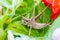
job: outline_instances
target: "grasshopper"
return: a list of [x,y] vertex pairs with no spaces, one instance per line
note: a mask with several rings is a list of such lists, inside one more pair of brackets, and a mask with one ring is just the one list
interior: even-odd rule
[[35,12],[35,8],[34,6],[34,10],[31,18],[29,19],[23,16],[22,17],[22,23],[23,25],[27,25],[31,27],[31,28],[40,29],[49,25],[51,23],[37,23],[36,20],[39,19],[39,18],[42,14],[47,8],[49,5],[43,10],[41,10],[43,11],[36,16],[34,16]]

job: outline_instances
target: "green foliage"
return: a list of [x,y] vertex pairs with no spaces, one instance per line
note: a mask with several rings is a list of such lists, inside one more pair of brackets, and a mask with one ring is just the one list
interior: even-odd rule
[[5,31],[0,28],[0,40],[6,40],[7,34]]
[[26,14],[32,10],[33,9],[34,1],[32,0],[28,1],[30,0],[24,0],[21,6],[20,5],[16,11],[16,15],[20,15],[18,14],[22,15]]
[[[7,35],[6,35],[8,30],[10,30],[14,33],[17,33],[27,35],[29,37],[33,37],[29,39],[34,39],[35,38],[37,40],[49,40],[47,39],[51,40],[52,38],[51,39],[52,33],[57,27],[58,29],[60,25],[59,24],[60,20],[59,22],[60,18],[59,20],[60,16],[53,22],[52,21],[52,25],[50,26],[48,26],[44,28],[40,29],[34,29],[33,27],[29,36],[30,29],[27,25],[23,25],[22,22],[21,18],[22,20],[22,16],[24,16],[28,18],[32,18],[31,17],[33,13],[34,5],[34,0],[0,0],[0,4],[3,8],[3,15],[2,14],[2,12],[0,12],[2,16],[1,15],[0,18],[0,40],[7,40],[6,37],[7,39]],[[51,12],[50,8],[48,7],[42,14],[40,17],[37,21],[39,23],[46,23],[51,22],[50,18]],[[43,9],[45,9],[46,6],[40,1],[42,0],[35,0],[37,1],[36,6],[35,16],[41,13]]]

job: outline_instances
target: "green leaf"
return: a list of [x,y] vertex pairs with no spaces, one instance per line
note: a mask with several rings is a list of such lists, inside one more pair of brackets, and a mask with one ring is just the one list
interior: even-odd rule
[[15,15],[20,15],[29,13],[33,8],[34,2],[34,0],[24,0],[21,6],[19,6],[15,13],[17,14]]
[[22,25],[21,26],[20,21],[15,21],[17,22],[14,22],[8,25],[8,26],[7,30],[11,30],[15,32],[22,33],[26,34],[28,32],[26,28]]
[[[19,22],[21,21],[16,21],[12,23],[8,25],[8,26],[6,30],[13,30],[11,31],[16,32],[22,34],[28,35],[29,33],[29,29],[26,25],[26,27]],[[33,29],[32,29],[30,37],[31,36],[39,36],[39,32],[37,30]]]
[[3,28],[3,24],[6,22],[9,17],[8,15],[5,15],[1,17],[0,22],[0,27]]
[[6,40],[6,39],[7,35],[6,37],[7,33],[5,31],[0,28],[0,40]]
[[[42,14],[39,19],[38,22],[41,22],[46,23],[52,21],[50,19],[51,11],[49,7],[48,7]],[[43,10],[47,7],[41,2],[40,1],[40,6],[39,4],[36,8],[36,15],[40,13],[41,12],[43,11],[41,10]]]

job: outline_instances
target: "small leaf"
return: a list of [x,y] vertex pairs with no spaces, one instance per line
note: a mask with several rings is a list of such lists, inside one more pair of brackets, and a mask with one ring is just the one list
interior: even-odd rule
[[6,37],[7,33],[3,30],[0,28],[0,40],[6,40]]

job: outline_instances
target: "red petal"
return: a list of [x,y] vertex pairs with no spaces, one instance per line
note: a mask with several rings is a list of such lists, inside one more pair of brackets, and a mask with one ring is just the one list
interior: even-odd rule
[[53,13],[51,15],[51,19],[54,20],[59,16],[60,12],[60,0],[56,0],[54,1],[53,2],[51,6],[50,4],[50,8],[51,8]]
[[42,0],[46,6],[47,6],[47,5],[52,3],[52,0]]
[[51,6],[50,4],[51,7],[49,8],[51,8],[53,12],[57,12],[60,13],[58,12],[60,8],[60,0],[56,0],[54,1],[53,2]]
[[46,6],[49,4],[50,4],[50,7],[53,13],[51,15],[51,19],[54,20],[59,16],[60,10],[60,0],[42,0]]
[[52,13],[51,16],[51,20],[54,20],[58,17],[60,13],[60,9],[58,10],[57,11]]
[[51,20],[55,20],[59,15],[59,13],[52,13],[51,16]]

